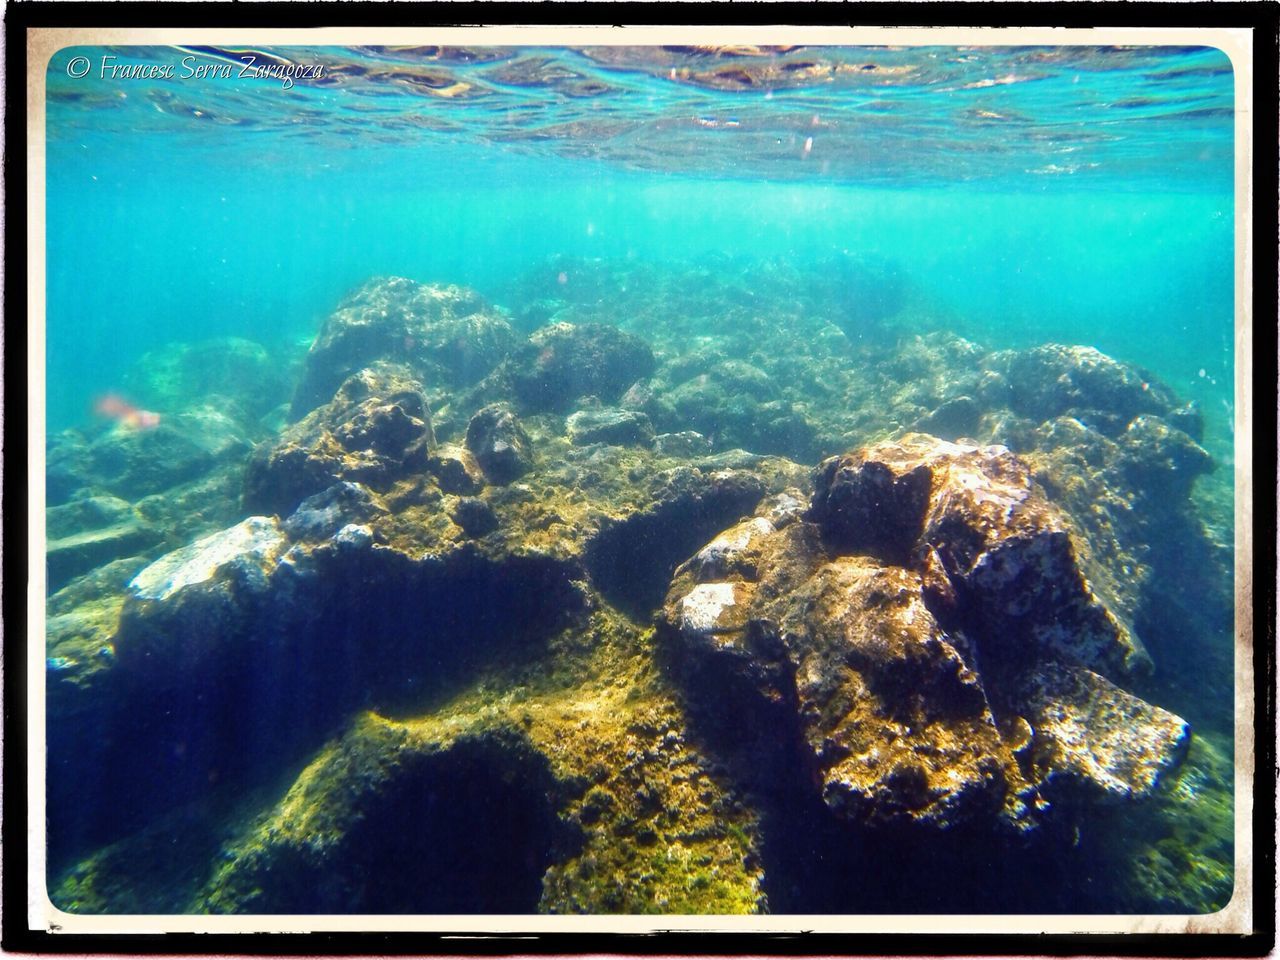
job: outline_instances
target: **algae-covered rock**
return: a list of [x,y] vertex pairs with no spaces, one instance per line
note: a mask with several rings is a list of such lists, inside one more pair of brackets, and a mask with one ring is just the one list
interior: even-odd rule
[[[1089,591],[1054,509],[1030,485],[1027,467],[1002,449],[963,447],[919,434],[828,461],[816,471],[812,506],[802,521],[796,509],[767,511],[722,533],[677,570],[659,621],[675,674],[682,678],[690,707],[731,743],[783,724],[805,743],[824,803],[841,816],[863,823],[906,823],[945,828],[967,823],[1033,828],[1063,781],[1090,785],[1098,797],[1148,796],[1185,753],[1187,734],[1184,721],[1121,690],[1080,664],[1091,664],[1125,677],[1140,650],[1101,601]],[[739,705],[729,726],[714,713],[729,701]],[[767,769],[743,775],[767,781]],[[876,526],[880,514],[893,522]]]
[[254,452],[245,477],[244,507],[248,510],[287,515],[306,497],[321,491],[342,479],[383,489],[408,474],[425,469],[426,456],[434,441],[430,412],[421,385],[406,367],[380,362],[348,378],[329,402],[286,429],[278,439],[263,444]]
[[532,443],[518,417],[510,408],[502,404],[491,404],[478,411],[469,422],[466,433],[466,446],[485,475],[492,482],[502,484],[510,483],[529,471],[533,464]]
[[[822,278],[784,263],[713,258],[679,267],[560,258],[543,265],[512,311],[537,332],[521,344],[501,312],[464,289],[372,280],[325,321],[294,395],[295,422],[258,448],[270,377],[239,344],[208,356],[245,399],[204,396],[197,350],[156,351],[157,387],[188,398],[149,432],[86,427],[48,441],[50,561],[67,584],[47,601],[49,888],[57,905],[78,912],[510,912],[587,913],[904,912],[1215,910],[1231,894],[1230,764],[1190,734],[1185,705],[1230,711],[1230,607],[1230,548],[1196,512],[1209,467],[1196,411],[1136,368],[1072,346],[996,353],[927,324],[893,269],[855,253],[839,256]],[[136,524],[156,538],[138,546],[119,535]]]
[[499,524],[498,517],[488,503],[478,497],[459,497],[451,513],[452,520],[470,537],[481,537],[495,530]]
[[348,296],[323,325],[306,358],[302,378],[293,397],[292,419],[299,419],[328,400],[346,379],[378,360],[401,363],[430,389],[466,387],[482,379],[516,345],[517,337],[504,317],[475,292],[459,286],[420,284],[402,277],[372,279]]
[[1012,660],[1022,655],[1016,647],[1028,643],[1051,649],[1054,654],[1121,676],[1150,669],[1150,661],[1140,642],[1091,590],[1063,516],[1033,488],[1029,466],[1003,448],[953,444],[923,435],[908,435],[900,441],[875,445],[854,454],[826,461],[817,471],[813,518],[844,550],[869,553],[893,564],[936,559],[951,585],[1002,647],[999,655]]
[[814,454],[814,429],[802,412],[792,403],[781,398],[777,387],[767,373],[753,365],[739,360],[725,360],[675,387],[666,398],[674,410],[674,417],[661,424],[668,429],[688,427],[712,438],[720,448],[740,447],[763,453],[773,453],[808,462]]
[[[521,682],[474,690],[437,710],[403,719],[364,712],[319,750],[287,789],[235,838],[191,903],[195,910],[217,912],[364,912],[753,913],[763,908],[757,822],[684,735],[681,712],[646,669],[640,634],[602,610],[577,629],[588,642],[565,656],[556,675],[533,670]],[[423,878],[422,863],[433,863],[431,876]]]
[[596,323],[579,325],[557,323],[539,329],[515,351],[495,374],[499,389],[508,389],[521,410],[527,412],[563,412],[573,409],[574,402],[583,397],[595,397],[606,403],[614,403],[636,381],[650,375],[654,365],[653,353],[648,344],[638,337],[608,325]]
[[649,418],[643,412],[611,408],[578,410],[567,418],[566,427],[571,440],[576,444],[583,445],[595,443],[630,445],[648,445],[653,441],[655,434]]
[[994,356],[991,367],[1004,373],[1010,389],[1010,406],[1015,412],[1042,421],[1065,415],[1075,416],[1113,436],[1123,430],[1134,417],[1144,413],[1160,415],[1178,409],[1180,405],[1171,392],[1149,373],[1111,358],[1091,347],[1051,344],[1024,351],[1012,351]]
[[125,374],[123,384],[126,391],[141,406],[164,415],[202,405],[217,397],[220,403],[231,402],[240,406],[251,420],[261,417],[288,397],[292,386],[283,364],[260,344],[242,338],[225,337],[193,342],[173,342],[146,353]]
[[693,458],[710,454],[712,450],[712,444],[706,437],[695,431],[690,430],[673,433],[665,433],[656,435],[653,440],[653,448],[658,455]]
[[1042,666],[1029,676],[1018,693],[1038,751],[1051,756],[1050,766],[1119,800],[1153,794],[1161,778],[1183,760],[1190,740],[1188,725],[1178,717],[1138,699],[1089,670],[1055,664]]
[[479,491],[485,484],[484,475],[474,455],[462,444],[441,444],[433,450],[427,459],[426,469],[434,476],[442,491],[457,494],[471,494]]
[[46,514],[47,591],[51,594],[58,591],[72,579],[113,560],[138,554],[160,541],[162,535],[140,518],[129,503],[116,497],[98,496],[48,508]]
[[212,912],[426,914],[533,912],[542,896],[542,873],[581,842],[571,824],[559,816],[568,789],[524,735],[506,730],[478,732],[445,742],[413,745],[397,726],[371,718],[313,760],[275,810],[276,827],[234,851],[203,906]]
[[[97,487],[129,500],[133,500],[196,478],[209,470],[215,462],[215,455],[167,418],[153,429],[136,429],[121,425],[108,430],[89,443],[85,452],[84,476],[91,477]],[[250,446],[246,444],[243,449],[246,455]]]

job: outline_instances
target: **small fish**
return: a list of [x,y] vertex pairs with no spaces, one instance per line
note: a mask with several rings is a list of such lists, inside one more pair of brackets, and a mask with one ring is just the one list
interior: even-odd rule
[[138,408],[126,401],[118,395],[109,393],[96,400],[94,408],[98,415],[111,419],[130,429],[141,430],[149,430],[159,426],[161,419],[160,414]]

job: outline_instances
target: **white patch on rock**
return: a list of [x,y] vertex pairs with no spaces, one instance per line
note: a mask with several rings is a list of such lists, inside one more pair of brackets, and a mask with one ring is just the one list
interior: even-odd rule
[[709,572],[715,570],[721,571],[741,553],[747,549],[754,538],[775,532],[774,524],[766,518],[757,517],[738,525],[722,533],[697,553],[696,558],[702,570]]
[[686,631],[697,633],[706,633],[714,630],[721,613],[725,608],[736,604],[734,583],[710,583],[698,585],[685,596],[681,602],[681,628]]
[[362,524],[348,523],[333,537],[336,543],[343,546],[362,547],[369,545],[372,541],[373,536],[371,528],[367,525]]
[[211,580],[220,568],[233,561],[245,558],[261,569],[273,558],[285,541],[275,518],[251,517],[230,528],[209,535],[158,559],[135,576],[129,587],[142,599],[163,600],[185,587]]

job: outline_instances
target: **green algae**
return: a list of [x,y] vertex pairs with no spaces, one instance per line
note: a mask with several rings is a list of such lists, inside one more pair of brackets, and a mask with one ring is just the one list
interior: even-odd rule
[[506,676],[491,674],[432,713],[395,719],[368,712],[359,715],[307,765],[281,798],[256,816],[224,850],[218,869],[187,906],[191,911],[253,912],[281,895],[266,886],[289,874],[308,876],[332,867],[327,860],[360,818],[371,797],[386,789],[420,757],[445,754],[465,742],[501,740],[514,753],[530,753],[545,760],[562,798],[556,814],[580,835],[579,848],[547,869],[538,909],[545,912],[744,913],[762,909],[756,816],[708,771],[708,762],[685,742],[681,711],[647,662],[651,636],[602,607],[583,629],[564,632],[552,643],[554,669],[528,664]]

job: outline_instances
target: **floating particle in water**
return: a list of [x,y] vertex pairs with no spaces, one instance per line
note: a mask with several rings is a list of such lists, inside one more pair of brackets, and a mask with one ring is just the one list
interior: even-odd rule
[[807,158],[811,152],[813,144],[813,137],[808,137],[805,141],[802,153],[804,158]]
[[569,277],[566,271],[559,271],[557,278],[557,282],[561,285],[567,285]]

